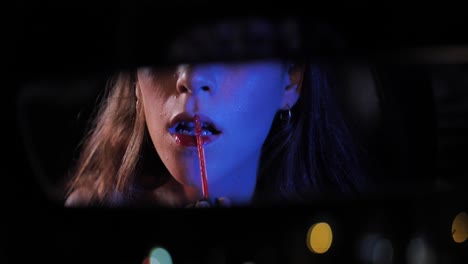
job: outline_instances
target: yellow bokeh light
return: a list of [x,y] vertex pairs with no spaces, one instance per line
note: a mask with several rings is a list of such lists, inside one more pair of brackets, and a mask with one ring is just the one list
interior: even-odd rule
[[307,240],[306,242],[308,247],[312,252],[320,254],[327,252],[331,246],[333,238],[332,230],[329,224],[324,222],[320,222],[322,223],[317,223],[311,226],[308,231],[307,236]]
[[468,214],[464,212],[460,212],[455,218],[452,224],[452,236],[454,241],[458,243],[461,243],[468,239]]

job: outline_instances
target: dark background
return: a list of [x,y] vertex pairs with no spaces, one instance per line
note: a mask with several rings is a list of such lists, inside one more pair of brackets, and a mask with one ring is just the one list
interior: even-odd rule
[[[465,263],[468,258],[467,244],[454,244],[450,237],[451,221],[456,213],[467,210],[468,110],[468,54],[465,16],[461,7],[429,6],[401,6],[385,3],[374,6],[342,4],[338,6],[318,4],[309,8],[293,1],[286,4],[252,2],[248,4],[203,1],[188,5],[178,1],[162,4],[117,2],[101,4],[80,2],[76,5],[48,1],[39,3],[18,1],[7,26],[5,63],[8,69],[5,84],[4,139],[13,150],[6,152],[3,189],[4,203],[0,263],[21,263],[33,260],[50,263],[81,262],[141,263],[153,245],[162,245],[172,251],[175,263],[216,263],[215,254],[224,254],[232,264],[254,259],[259,263],[303,263],[313,261],[328,263],[340,260],[359,262],[356,251],[359,239],[369,232],[377,232],[393,241],[393,263],[405,263],[408,243],[413,236],[422,233],[432,247],[435,263]],[[74,158],[87,120],[109,74],[118,69],[147,63],[166,65],[188,59],[193,61],[236,60],[291,56],[303,56],[335,62],[344,83],[337,93],[355,135],[370,153],[374,175],[379,182],[379,192],[355,201],[320,201],[306,206],[202,211],[158,210],[75,210],[63,208],[60,187],[62,177]],[[336,229],[333,248],[324,256],[312,255],[305,247],[305,231],[316,220],[330,221]],[[215,24],[220,21],[228,24],[241,32],[242,49],[232,50],[229,39],[217,34]],[[254,32],[249,23],[260,19],[276,26]]]

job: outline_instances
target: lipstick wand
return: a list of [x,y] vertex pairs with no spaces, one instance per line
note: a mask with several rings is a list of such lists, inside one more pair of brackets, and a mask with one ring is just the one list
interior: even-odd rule
[[202,131],[202,127],[200,118],[197,114],[194,117],[195,130],[196,134],[197,147],[198,151],[199,163],[201,175],[202,191],[203,195],[203,199],[207,200],[209,195],[206,168],[204,153],[202,135],[201,137]]

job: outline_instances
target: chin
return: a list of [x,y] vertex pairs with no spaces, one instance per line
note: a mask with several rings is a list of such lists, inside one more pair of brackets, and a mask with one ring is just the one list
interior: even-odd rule
[[195,182],[200,180],[199,171],[199,165],[198,160],[190,158],[189,159],[185,158],[180,158],[175,160],[166,166],[171,174],[176,180],[182,184],[189,184],[193,185]]
[[180,172],[173,174],[172,174],[176,181],[183,185],[187,186],[196,187],[201,187],[201,185],[200,181],[201,181],[199,173],[194,173],[193,171],[191,172],[184,173]]

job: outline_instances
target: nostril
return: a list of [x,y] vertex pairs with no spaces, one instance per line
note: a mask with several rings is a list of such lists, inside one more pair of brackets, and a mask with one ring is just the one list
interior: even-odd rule
[[202,91],[210,91],[210,90],[209,86],[203,86],[201,87]]
[[182,86],[179,87],[179,89],[181,93],[185,93],[188,92],[188,88],[182,85]]

